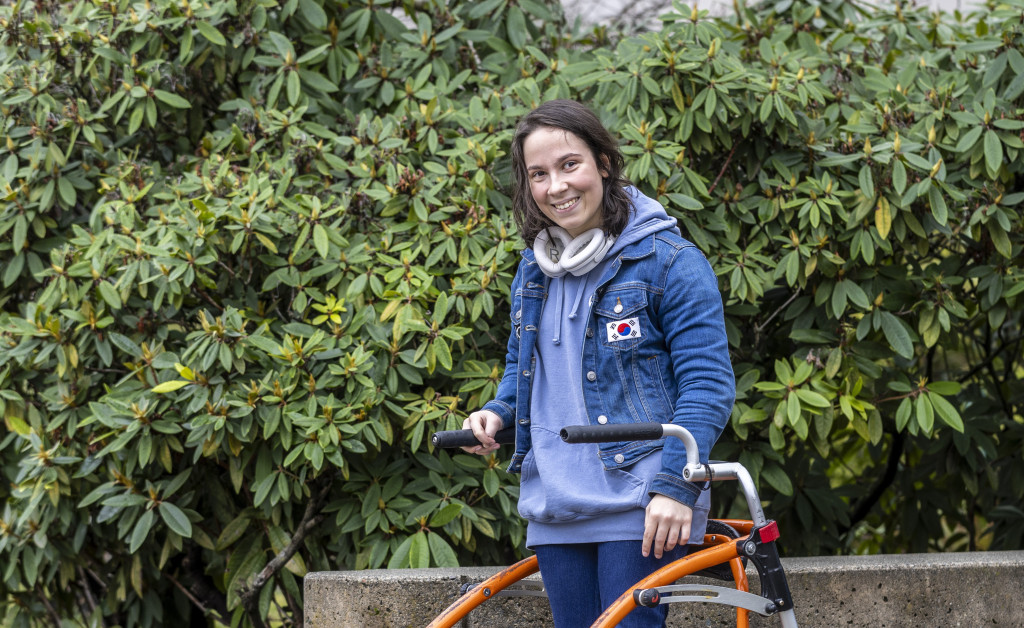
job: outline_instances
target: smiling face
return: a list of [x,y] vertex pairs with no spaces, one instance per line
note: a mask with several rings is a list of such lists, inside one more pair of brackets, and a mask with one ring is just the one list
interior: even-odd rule
[[608,176],[607,169],[600,167],[588,145],[573,133],[553,127],[539,127],[523,140],[523,157],[530,184],[531,195],[537,206],[546,217],[575,237],[590,229],[602,227],[603,217],[604,177]]

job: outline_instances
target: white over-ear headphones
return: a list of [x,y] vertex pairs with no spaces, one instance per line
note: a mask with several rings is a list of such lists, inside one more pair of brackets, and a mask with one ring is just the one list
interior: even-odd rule
[[550,226],[540,231],[536,236],[533,248],[536,260],[543,273],[550,277],[559,277],[567,273],[580,276],[588,272],[599,264],[615,242],[615,238],[607,236],[601,228],[591,229],[574,238],[563,228],[556,226]]

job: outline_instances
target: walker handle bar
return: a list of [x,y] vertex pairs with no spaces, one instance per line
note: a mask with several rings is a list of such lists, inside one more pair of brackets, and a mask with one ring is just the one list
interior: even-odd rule
[[681,426],[669,423],[665,424],[651,422],[645,423],[611,424],[576,426],[569,426],[562,429],[560,433],[562,440],[568,443],[582,443],[619,442],[647,440],[657,440],[668,437],[675,437],[683,443],[686,454],[686,467],[684,471],[684,479],[691,480],[690,473],[695,472],[701,468],[699,453],[695,439],[690,432]]
[[663,438],[664,434],[664,426],[659,423],[633,423],[631,424],[611,424],[592,426],[569,426],[561,429],[560,436],[567,443],[589,443],[655,440]]
[[[470,429],[464,429],[462,430],[452,430],[435,432],[430,439],[434,447],[443,448],[474,447],[481,444]],[[495,435],[495,440],[500,444],[510,444],[514,442],[515,432],[515,427],[510,427],[498,431]]]

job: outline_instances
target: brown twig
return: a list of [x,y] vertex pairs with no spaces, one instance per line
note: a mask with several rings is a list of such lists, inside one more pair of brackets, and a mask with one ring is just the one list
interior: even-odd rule
[[755,326],[754,331],[755,337],[759,337],[761,333],[774,318],[787,307],[799,296],[802,290],[799,288],[760,325]]
[[220,266],[226,270],[233,279],[237,279],[236,273],[234,272],[232,268],[228,266],[221,261],[217,259],[216,263]]
[[[89,606],[89,614],[92,615],[95,611],[97,606],[96,601],[92,593],[91,588],[88,582],[89,578],[84,569],[80,566],[77,568],[81,582],[81,586]],[[105,627],[105,622],[101,613],[100,618],[100,625]]]
[[307,504],[301,520],[291,540],[253,579],[250,584],[241,586],[238,592],[244,609],[250,620],[256,628],[261,628],[266,625],[258,610],[258,601],[261,590],[280,569],[291,559],[301,546],[307,535],[327,516],[320,511],[329,494],[334,483],[328,478],[320,488],[316,495],[311,498]]
[[925,390],[918,388],[904,394],[874,399],[871,401],[872,405],[876,405],[887,402],[894,401],[900,401],[909,397],[913,398],[922,393]]
[[86,604],[81,595],[74,595],[74,603],[77,610],[81,617],[90,617],[91,613],[86,606]]
[[221,617],[230,618],[230,613],[227,607],[225,594],[217,588],[207,574],[202,558],[202,554],[198,545],[191,545],[184,556],[182,556],[179,563],[181,572],[176,572],[186,582],[190,592],[203,603],[196,608],[206,607],[213,610]]
[[[971,369],[966,373],[956,379],[961,383],[966,382],[980,371],[985,369],[992,362],[1009,346],[1024,341],[1024,336],[1018,336],[1018,337],[1004,341],[986,356],[983,356],[983,360],[977,364],[973,365]],[[1013,364],[1015,360],[1008,360],[1007,364]]]
[[61,619],[60,615],[50,601],[49,598],[38,584],[37,584],[34,589],[38,598],[41,600],[56,628],[60,628],[61,624]]
[[856,524],[866,518],[895,480],[904,448],[905,438],[903,432],[894,432],[886,465],[881,477],[868,495],[854,504],[850,517],[849,525],[840,526],[840,534],[845,535],[855,528]]
[[218,612],[205,606],[199,599],[195,597],[189,589],[181,584],[172,574],[164,574],[192,603],[202,611],[205,616],[211,617],[221,624],[226,624],[230,623],[230,618],[226,619],[220,616]]
[[738,145],[734,144],[729,154],[718,175],[711,186],[708,191],[709,198],[711,194],[717,186],[720,180],[723,176],[730,163],[733,156]]
[[224,307],[216,302],[208,293],[201,288],[197,287],[196,286],[195,290],[204,300],[218,310],[222,312],[224,311]]
[[293,628],[302,628],[304,624],[304,618],[301,605],[297,604],[293,597],[287,589],[283,587],[283,593],[286,601],[286,605],[283,609],[276,599],[274,599],[282,615],[285,616],[286,609],[294,615],[291,617]]

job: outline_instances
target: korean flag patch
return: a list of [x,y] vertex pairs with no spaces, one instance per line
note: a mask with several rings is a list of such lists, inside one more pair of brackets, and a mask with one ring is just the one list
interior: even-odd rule
[[629,319],[611,322],[607,324],[607,336],[609,342],[614,342],[642,337],[638,318],[631,318]]

